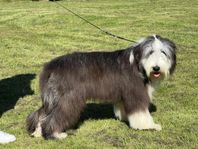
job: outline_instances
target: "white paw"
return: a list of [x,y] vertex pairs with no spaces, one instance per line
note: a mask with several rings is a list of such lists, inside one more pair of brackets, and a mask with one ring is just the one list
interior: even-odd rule
[[36,137],[41,137],[42,136],[41,131],[35,130],[37,131],[34,131],[31,135],[31,136]]
[[159,131],[163,129],[162,128],[160,124],[153,124],[153,126],[149,126],[145,125],[141,126],[142,125],[138,126],[134,126],[131,128],[138,130],[146,130],[151,129]]
[[67,133],[54,133],[54,137],[57,139],[63,139],[67,137]]
[[36,137],[41,137],[42,135],[42,130],[40,122],[37,124],[37,128],[35,130],[31,135],[31,136]]
[[159,131],[162,129],[161,125],[157,124],[154,123],[153,119],[148,110],[144,111],[139,111],[128,116],[128,118],[130,126],[131,127],[135,129],[143,130],[148,129],[153,129]]
[[161,131],[162,129],[161,125],[159,124],[154,124],[154,129],[158,131]]

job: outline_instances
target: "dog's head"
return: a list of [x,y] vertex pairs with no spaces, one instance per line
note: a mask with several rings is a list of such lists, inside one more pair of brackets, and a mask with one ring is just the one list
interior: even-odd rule
[[130,63],[134,63],[134,62],[138,65],[139,71],[141,71],[149,80],[154,81],[159,81],[169,77],[173,72],[175,68],[176,64],[176,47],[174,43],[168,39],[164,38],[161,37],[157,35],[153,35],[141,40],[135,45],[134,46],[130,56]]

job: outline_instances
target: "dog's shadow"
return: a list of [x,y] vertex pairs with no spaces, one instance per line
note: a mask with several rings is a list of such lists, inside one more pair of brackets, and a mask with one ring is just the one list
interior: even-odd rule
[[[84,111],[81,115],[80,121],[83,122],[84,120],[91,119],[96,119],[94,120],[102,119],[106,119],[115,118],[113,110],[113,105],[111,104],[102,104],[92,103],[88,103],[87,106]],[[149,110],[152,114],[152,112],[156,112],[157,111],[157,107],[152,103],[150,103]]]
[[84,111],[81,115],[81,119],[79,120],[83,121],[89,119],[105,119],[114,118],[113,107],[111,104],[104,104],[98,103],[100,104],[94,103],[88,103]]
[[9,110],[14,108],[15,105],[20,98],[25,96],[27,95],[31,95],[35,92],[30,88],[31,80],[33,80],[34,79],[36,75],[34,74],[20,74],[12,77],[0,80],[0,117],[1,117],[3,113]]

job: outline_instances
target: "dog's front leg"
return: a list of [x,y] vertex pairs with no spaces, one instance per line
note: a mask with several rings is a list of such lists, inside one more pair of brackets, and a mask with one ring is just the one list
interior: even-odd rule
[[162,129],[161,126],[162,125],[156,124],[154,122],[152,116],[151,116],[149,111],[147,110],[149,109],[144,109],[146,110],[140,110],[136,112],[132,112],[134,113],[128,115],[128,119],[130,127],[136,129],[140,130],[149,129],[153,129],[159,131]]
[[114,111],[115,117],[121,121],[127,121],[127,117],[126,112],[124,108],[123,102],[121,101],[120,101],[114,104]]

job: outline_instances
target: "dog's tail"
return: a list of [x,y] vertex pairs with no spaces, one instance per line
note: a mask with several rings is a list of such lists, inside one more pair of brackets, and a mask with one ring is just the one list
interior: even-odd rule
[[31,134],[34,132],[38,125],[39,122],[42,126],[42,124],[45,120],[46,116],[49,115],[57,104],[60,98],[60,95],[58,91],[58,81],[60,81],[60,77],[54,72],[56,72],[56,68],[54,64],[53,66],[53,63],[47,63],[44,67],[42,72],[41,72],[39,80],[39,84],[42,102],[42,107],[36,111],[32,113],[28,116],[26,121],[27,125],[27,131]]
[[50,67],[50,64],[46,64],[41,74],[40,75],[39,86],[40,84],[40,91],[42,100],[43,108],[44,109],[46,114],[49,114],[51,111],[57,104],[60,98],[60,94],[58,89],[61,87],[57,86],[60,84],[60,76],[55,73],[56,69]]
[[46,64],[43,69],[40,75],[39,82],[39,84],[41,96],[42,100],[44,95],[42,94],[46,91],[45,90],[46,87],[51,74],[51,72],[48,68],[47,66],[49,65]]
[[49,78],[50,78],[50,71],[47,70],[45,66],[41,74],[40,75],[40,79],[39,83],[40,90],[42,101],[42,107],[36,111],[32,113],[27,117],[26,121],[26,125],[27,131],[28,131],[30,135],[31,134],[35,131],[37,127],[39,122],[41,121],[42,117],[44,117],[45,114],[46,116],[45,108],[45,104],[46,100],[45,99],[47,95],[46,90]]

